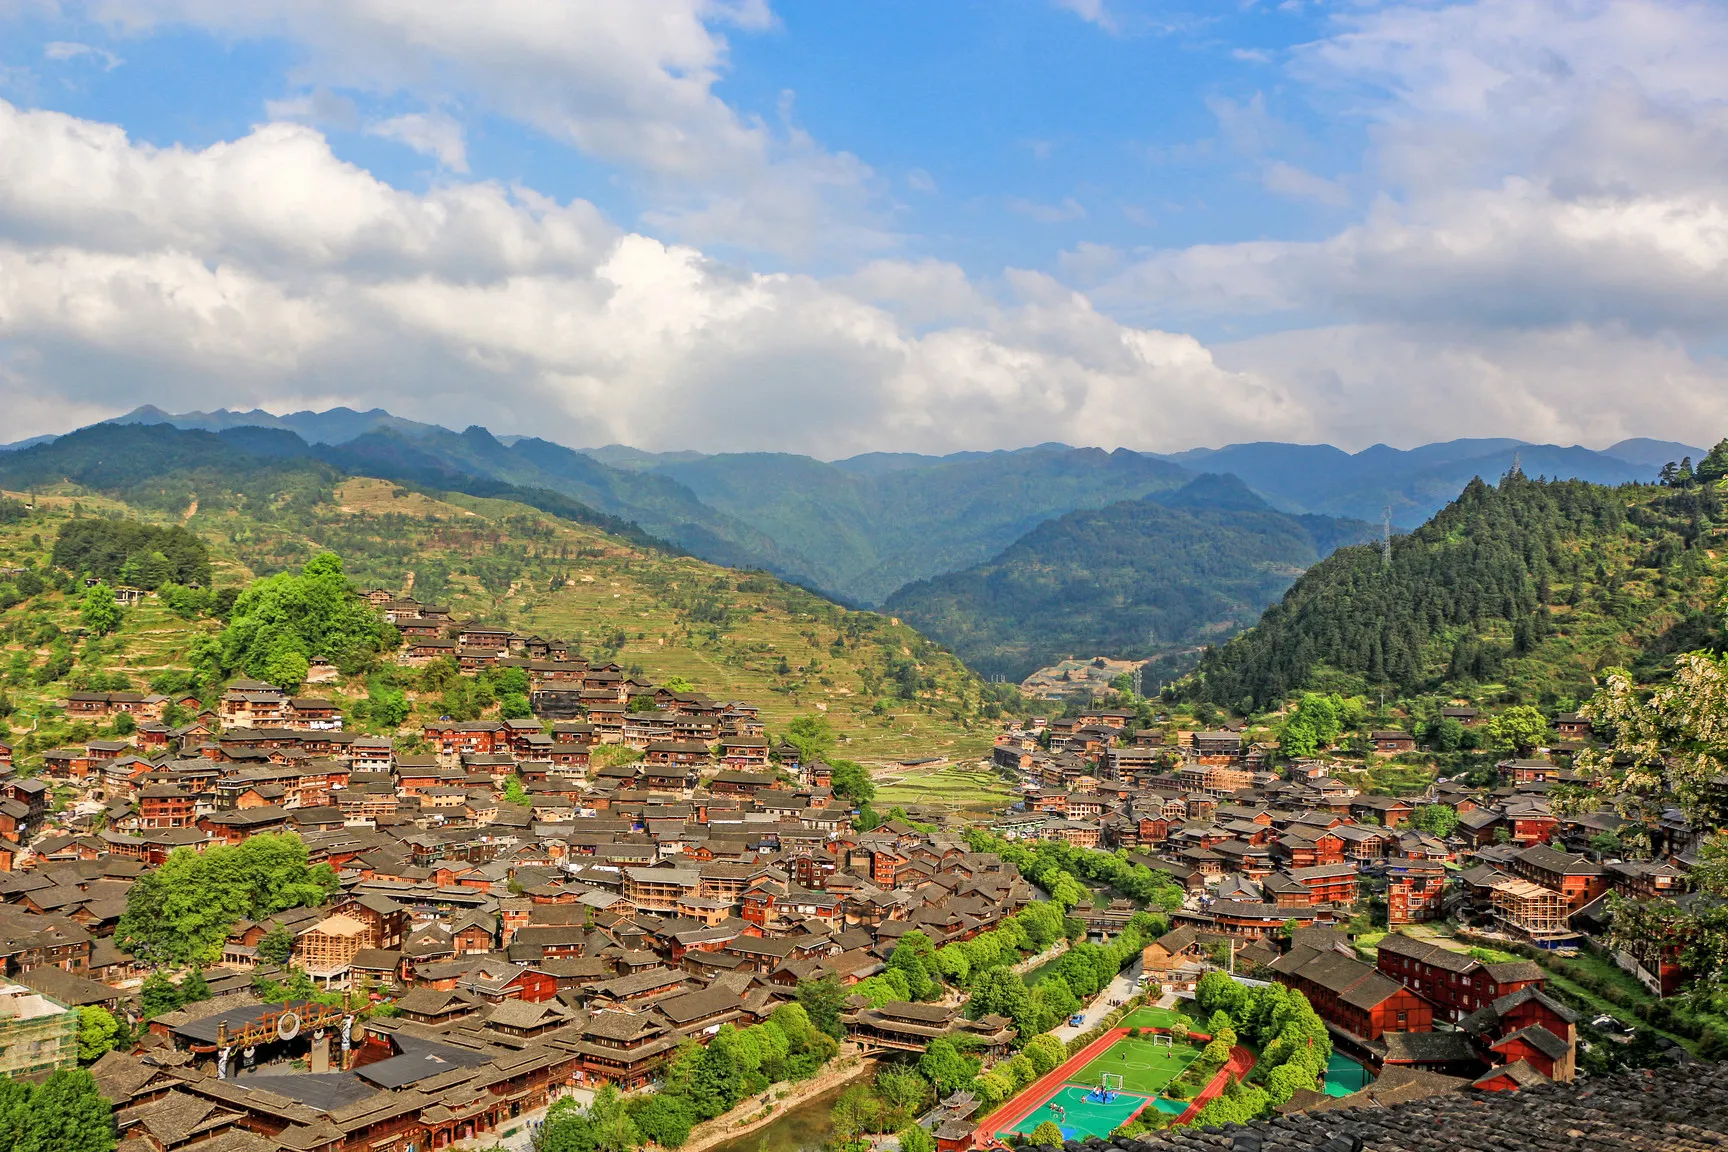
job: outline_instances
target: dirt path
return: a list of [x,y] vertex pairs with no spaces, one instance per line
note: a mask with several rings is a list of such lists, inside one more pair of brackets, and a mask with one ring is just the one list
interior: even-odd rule
[[854,1056],[838,1057],[822,1074],[807,1081],[772,1085],[766,1092],[774,1101],[766,1110],[760,1104],[760,1095],[756,1094],[730,1111],[696,1126],[679,1152],[700,1152],[765,1126],[785,1115],[789,1110],[810,1099],[844,1084],[866,1077],[874,1072],[877,1061]]
[[197,498],[194,496],[187,510],[183,515],[183,522],[189,522],[192,517],[196,515],[199,507]]

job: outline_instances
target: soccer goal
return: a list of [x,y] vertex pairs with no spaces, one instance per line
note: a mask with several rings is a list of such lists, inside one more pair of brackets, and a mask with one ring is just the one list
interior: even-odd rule
[[1149,1037],[1152,1042],[1153,1049],[1162,1046],[1173,1051],[1174,1041],[1173,1036],[1169,1034],[1153,1033]]
[[1104,1092],[1114,1092],[1124,1090],[1124,1078],[1122,1074],[1102,1073],[1100,1087]]

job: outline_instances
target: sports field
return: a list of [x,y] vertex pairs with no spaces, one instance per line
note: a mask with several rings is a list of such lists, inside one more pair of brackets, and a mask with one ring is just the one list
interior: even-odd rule
[[1169,1046],[1146,1037],[1137,1039],[1124,1037],[1069,1078],[1069,1082],[1092,1088],[1101,1085],[1104,1073],[1120,1075],[1122,1088],[1128,1092],[1151,1096],[1157,1094],[1200,1057],[1202,1049],[1186,1043]]
[[[1106,1136],[1126,1122],[1149,1102],[1146,1097],[1118,1091],[1109,1104],[1086,1099],[1091,1090],[1069,1084],[1062,1087],[1045,1102],[1035,1108],[1012,1128],[1013,1132],[1029,1135],[1041,1124],[1047,1121],[1057,1123],[1066,1139],[1082,1140],[1091,1135]],[[1065,1110],[1065,1115],[1052,1108],[1052,1103]]]
[[1168,1029],[1181,1014],[1177,1009],[1151,1006],[1143,1006],[1136,1009],[1120,1022],[1120,1027],[1129,1028],[1151,1028]]

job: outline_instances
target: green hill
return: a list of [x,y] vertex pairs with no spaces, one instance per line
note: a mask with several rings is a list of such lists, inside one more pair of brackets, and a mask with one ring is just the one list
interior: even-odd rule
[[[873,613],[852,611],[761,572],[735,571],[698,560],[560,494],[461,477],[475,494],[346,473],[281,430],[182,431],[161,426],[98,427],[0,457],[0,490],[36,504],[33,511],[0,517],[0,566],[50,574],[54,541],[79,518],[122,515],[160,528],[183,527],[203,541],[219,588],[299,566],[322,549],[339,553],[352,580],[448,605],[459,619],[482,620],[577,642],[584,655],[634,666],[658,681],[681,676],[712,696],[756,701],[776,735],[796,715],[825,711],[841,738],[840,755],[878,760],[987,753],[1002,692],[911,628]],[[54,703],[77,685],[141,687],[186,665],[193,640],[217,627],[206,616],[177,614],[161,596],[128,611],[118,634],[96,643],[77,638],[77,588],[34,576],[0,579],[0,654],[14,729],[47,720],[31,740],[41,748],[66,733]],[[156,551],[183,536],[140,533],[138,538]],[[365,694],[365,684],[357,679],[335,689],[349,703]],[[125,558],[103,556],[115,571]]]
[[1514,471],[1493,487],[1477,480],[1417,531],[1394,539],[1388,565],[1375,547],[1345,547],[1303,575],[1255,627],[1206,653],[1189,690],[1201,698],[1246,712],[1272,706],[1305,687],[1408,696],[1425,693],[1562,705],[1589,696],[1593,672],[1612,665],[1631,665],[1643,677],[1659,676],[1666,657],[1683,650],[1722,646],[1724,499],[1716,485],[1603,487],[1578,481],[1534,481]]
[[1250,624],[1307,568],[1339,545],[1373,537],[1373,525],[1318,516],[1292,516],[1275,511],[1234,477],[1206,475],[1175,491],[1066,515],[1041,524],[987,563],[907,586],[890,598],[884,608],[946,644],[984,674],[1019,680],[1037,668],[1069,655],[1139,658],[1174,657]]
[[1174,488],[1191,478],[1183,469],[1152,457],[1124,450],[1076,449],[1056,446],[935,458],[878,455],[832,464],[784,454],[732,454],[661,465],[657,472],[686,486],[704,503],[774,538],[806,581],[861,603],[878,604],[907,583],[978,563],[1001,550],[1045,520],[1079,508],[1093,508]]

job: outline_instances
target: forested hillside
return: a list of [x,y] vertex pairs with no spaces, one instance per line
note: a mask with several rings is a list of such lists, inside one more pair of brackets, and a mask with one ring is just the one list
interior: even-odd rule
[[1249,624],[1307,568],[1339,545],[1371,538],[1376,529],[1364,522],[1277,513],[1234,477],[1204,476],[1173,492],[1069,514],[1042,524],[985,564],[908,586],[889,599],[886,609],[949,646],[981,673],[1018,680],[1039,667],[1069,654],[1143,658],[1175,656]]
[[[680,678],[717,697],[755,700],[775,733],[796,716],[823,710],[841,738],[840,755],[868,759],[987,751],[1000,689],[986,684],[911,628],[872,613],[853,612],[760,572],[730,571],[608,528],[625,527],[558,494],[486,482],[512,497],[470,495],[347,475],[323,460],[284,454],[302,441],[283,431],[242,429],[216,434],[158,426],[91,429],[0,458],[0,489],[19,497],[0,507],[0,567],[22,568],[24,575],[0,581],[0,661],[7,668],[0,709],[39,718],[72,687],[143,688],[189,666],[239,589],[257,577],[298,570],[322,550],[339,554],[348,578],[446,605],[461,619],[486,621],[574,641],[584,655],[638,667],[657,681]],[[64,573],[144,577],[161,595],[123,613],[110,634],[78,642],[83,588]],[[368,690],[358,680],[339,689],[356,698]],[[33,743],[65,735],[45,727]]]
[[1190,478],[1182,468],[1135,452],[1043,447],[1024,451],[965,454],[955,458],[871,457],[831,464],[785,454],[732,454],[663,465],[657,471],[687,486],[698,499],[770,536],[811,584],[863,603],[881,603],[904,584],[974,564],[992,555],[1051,517],[1175,488]]
[[1473,480],[1454,501],[1412,534],[1395,537],[1389,566],[1374,546],[1344,548],[1305,574],[1253,629],[1206,653],[1191,688],[1195,695],[1243,711],[1273,706],[1297,690],[1317,687],[1405,696],[1434,692],[1564,705],[1589,696],[1592,672],[1611,665],[1630,665],[1647,676],[1659,675],[1666,656],[1688,649],[1721,646],[1723,495],[1714,482],[1609,488],[1576,481],[1534,481],[1514,471],[1494,486]]

